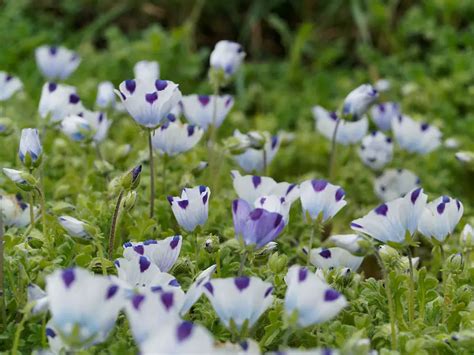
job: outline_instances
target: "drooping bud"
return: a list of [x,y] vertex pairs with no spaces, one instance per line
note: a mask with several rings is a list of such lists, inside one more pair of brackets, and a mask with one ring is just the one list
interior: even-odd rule
[[138,165],[128,172],[121,177],[121,179],[120,183],[123,189],[128,190],[133,190],[137,188],[140,181],[140,177],[142,169],[142,165]]

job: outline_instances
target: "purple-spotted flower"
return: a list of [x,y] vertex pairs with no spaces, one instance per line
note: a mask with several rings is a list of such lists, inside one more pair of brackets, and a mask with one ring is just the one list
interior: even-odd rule
[[351,91],[345,99],[343,104],[342,113],[344,117],[354,121],[360,120],[367,111],[372,104],[376,101],[378,97],[378,93],[372,85],[368,84],[363,84]]
[[84,239],[88,239],[90,238],[89,234],[87,230],[87,223],[70,216],[63,215],[58,218],[58,221],[61,225],[71,237],[75,237]]
[[[258,149],[251,147],[246,148],[243,153],[235,155],[234,158],[239,165],[244,171],[249,173],[256,172],[260,172],[264,170],[264,168],[270,164],[275,156],[280,146],[280,141],[278,136],[272,136],[267,132],[263,132],[263,136],[266,138],[262,148]],[[233,136],[243,143],[244,147],[250,145],[249,136],[256,132],[250,132],[247,134],[242,134],[239,130],[235,130]]]
[[47,80],[62,80],[66,79],[76,70],[80,63],[81,59],[76,52],[74,52],[64,47],[48,46],[41,46],[36,49],[35,54],[37,66]]
[[256,249],[260,249],[273,240],[281,233],[285,225],[284,219],[282,214],[274,212],[270,212],[262,208],[254,208],[245,201],[241,199],[233,200],[232,207],[233,219],[235,234],[236,238],[243,241],[247,245],[254,245]]
[[56,355],[66,351],[72,351],[71,347],[67,346],[62,339],[58,331],[54,326],[51,319],[46,325],[45,333],[46,331],[46,337],[48,341],[49,349],[40,351],[37,355]]
[[197,276],[195,281],[191,285],[187,291],[182,304],[180,311],[180,315],[183,316],[186,314],[202,295],[204,291],[204,285],[211,280],[211,276],[212,276],[216,269],[216,265],[212,265],[203,271]]
[[154,61],[149,61],[143,60],[136,63],[134,67],[134,78],[145,81],[154,81],[159,79],[160,73],[160,67],[158,62]]
[[27,299],[28,303],[34,303],[33,307],[31,311],[33,315],[42,314],[48,310],[49,302],[47,293],[36,284],[30,283],[27,288]]
[[205,284],[205,293],[221,321],[226,327],[231,328],[231,319],[239,331],[246,321],[249,328],[253,326],[259,318],[271,305],[273,301],[273,294],[272,296],[273,287],[271,283],[264,281],[257,277],[249,277],[244,276],[240,277],[219,279],[213,279]]
[[31,174],[19,170],[7,168],[3,168],[3,173],[14,183],[20,188],[25,191],[29,191],[33,189],[36,182],[32,176]]
[[374,185],[374,189],[377,196],[384,202],[393,200],[397,198],[405,196],[410,191],[420,186],[420,180],[412,171],[405,169],[387,169],[380,176],[376,178]]
[[167,354],[192,354],[196,353],[207,354],[214,354],[214,341],[210,332],[203,326],[186,321],[178,321],[168,325],[162,329],[151,334],[147,340],[140,345],[140,354],[146,355]]
[[300,198],[305,215],[309,215],[312,220],[317,220],[322,214],[322,222],[325,222],[335,216],[347,203],[344,199],[345,195],[345,191],[340,186],[334,185],[325,180],[307,180],[300,184]]
[[353,254],[357,254],[360,253],[362,245],[364,238],[357,234],[342,234],[338,235],[333,235],[328,238],[328,242],[335,246],[346,250]]
[[167,116],[173,108],[181,99],[181,93],[177,84],[171,81],[163,80],[146,80],[135,79],[122,82],[116,92],[119,96],[127,111],[138,124],[144,127],[152,129],[156,128]]
[[234,104],[234,100],[232,96],[228,95],[219,96],[211,95],[198,95],[194,94],[194,95],[183,96],[180,103],[180,106],[185,117],[190,123],[198,126],[205,130],[214,123],[215,127],[220,127]]
[[363,217],[352,221],[351,228],[356,231],[367,235],[383,243],[391,242],[399,244],[404,244],[407,233],[412,236],[419,227],[420,220],[425,209],[427,201],[427,195],[423,193],[423,188],[418,188],[406,194],[405,197],[399,198],[389,202],[383,203]]
[[387,131],[391,129],[391,125],[393,120],[397,119],[401,113],[400,108],[398,104],[393,102],[385,102],[373,106],[370,111],[372,119],[377,126],[381,131]]
[[43,85],[43,86],[40,100],[38,110],[42,118],[48,118],[53,122],[58,122],[64,119],[66,116],[79,114],[79,113],[84,111],[84,107],[78,94],[75,87],[50,82]]
[[208,218],[208,213],[210,190],[208,187],[202,185],[192,188],[185,188],[182,190],[181,197],[176,197],[168,196],[168,200],[171,206],[174,215],[179,225],[185,230],[189,232],[194,231],[197,226],[203,226]]
[[108,131],[112,122],[108,119],[106,113],[97,111],[97,112],[86,110],[80,114],[88,123],[92,129],[93,133],[92,139],[97,143],[101,142],[107,137]]
[[227,354],[228,355],[232,354],[237,355],[262,355],[260,348],[259,343],[252,339],[248,338],[247,339],[241,340],[237,343],[227,342],[217,347],[217,355],[223,355]]
[[333,247],[331,248],[322,248],[312,249],[310,252],[310,262],[315,266],[324,270],[329,270],[335,268],[347,268],[355,272],[360,266],[364,258],[352,254],[348,251],[342,248],[338,247]]
[[285,297],[285,311],[288,316],[292,316],[296,311],[297,317],[297,324],[301,327],[306,327],[311,325],[323,323],[336,317],[348,304],[346,298],[337,291],[331,288],[321,278],[304,267],[297,265],[293,265],[288,271],[285,280],[288,286]]
[[260,208],[272,213],[277,213],[283,216],[283,220],[285,225],[287,225],[289,221],[289,216],[291,205],[292,204],[283,197],[281,197],[274,195],[268,195],[266,196],[262,196],[256,199],[254,205],[256,209]]
[[[29,204],[25,203],[22,199],[20,195],[10,195],[0,195],[0,212],[3,216],[3,222],[6,227],[17,227],[21,228],[27,226],[30,222],[29,210],[30,208]],[[36,216],[39,210],[38,208],[34,207],[34,215]]]
[[152,143],[154,148],[169,156],[174,156],[190,150],[199,142],[204,132],[201,128],[191,125],[182,123],[170,114],[164,124],[155,130],[152,134]]
[[444,242],[447,237],[452,234],[455,228],[459,222],[462,216],[464,211],[462,203],[458,200],[447,196],[442,196],[427,204],[422,214],[418,228],[419,232],[427,238],[433,238],[440,242]]
[[123,306],[123,297],[121,289],[107,277],[92,274],[87,270],[79,268],[69,268],[71,269],[57,270],[46,278],[46,291],[48,295],[52,323],[66,343],[75,348],[85,348],[97,343],[104,341],[114,326],[119,311]]
[[226,40],[222,40],[217,42],[210,56],[210,64],[212,68],[220,70],[224,72],[226,76],[232,76],[237,70],[240,66],[246,54],[244,51],[242,46],[238,43]]
[[393,143],[391,138],[386,136],[385,134],[379,131],[375,131],[363,138],[360,146],[358,150],[359,156],[364,164],[374,170],[379,170],[391,161],[393,156]]
[[94,134],[93,128],[87,119],[78,115],[71,115],[66,117],[61,121],[60,128],[62,132],[72,140],[79,142],[85,141],[91,139]]
[[124,249],[123,254],[126,259],[133,260],[141,256],[145,256],[157,266],[161,272],[168,272],[174,265],[180,253],[182,242],[182,235],[176,235],[160,240],[149,240],[142,242],[128,242],[124,243],[123,248]]
[[43,151],[39,135],[38,130],[33,128],[24,128],[21,133],[21,137],[19,147],[19,157],[21,161],[25,166],[29,168],[36,167],[41,163],[42,153]]
[[399,115],[397,119],[392,120],[392,130],[399,146],[403,149],[409,152],[418,153],[423,155],[429,153],[438,148],[441,144],[441,140],[442,134],[438,128],[427,123],[419,122],[414,120],[408,116],[404,115]]
[[111,108],[115,107],[116,103],[116,96],[114,90],[114,86],[112,82],[108,81],[103,81],[98,84],[96,102],[97,107],[102,109]]
[[0,71],[0,102],[5,101],[9,99],[17,92],[22,89],[23,85],[19,78],[13,76],[5,72]]
[[368,119],[364,117],[356,122],[352,122],[341,119],[335,112],[329,112],[321,106],[315,106],[312,110],[316,125],[316,129],[325,137],[330,140],[332,140],[338,119],[340,121],[336,135],[336,142],[343,145],[355,144],[361,140],[366,135],[368,128]]

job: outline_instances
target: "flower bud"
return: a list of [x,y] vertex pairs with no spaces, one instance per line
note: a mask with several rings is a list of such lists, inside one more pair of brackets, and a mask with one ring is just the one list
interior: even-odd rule
[[94,162],[94,166],[97,171],[102,175],[106,175],[112,172],[114,168],[113,165],[108,162],[104,160],[97,160],[95,161]]
[[8,136],[12,134],[14,130],[14,126],[13,121],[9,118],[5,117],[1,117],[0,120],[0,137],[4,137]]
[[270,269],[274,274],[278,274],[282,272],[286,269],[288,261],[288,257],[287,256],[283,254],[279,255],[278,253],[275,253],[270,256],[268,260],[268,264]]
[[204,161],[200,161],[199,164],[192,169],[192,174],[195,176],[199,176],[208,166],[209,165],[208,162]]
[[262,133],[253,131],[247,134],[250,143],[250,147],[258,150],[263,148],[266,142],[266,138]]
[[24,166],[31,169],[37,167],[41,164],[42,156],[42,146],[40,141],[39,134],[37,129],[28,128],[22,130],[20,142],[19,147],[19,157]]
[[120,184],[123,189],[128,190],[132,190],[138,187],[138,185],[140,181],[140,177],[142,169],[142,165],[139,165],[134,168],[122,176],[120,180]]
[[75,237],[85,239],[89,239],[90,237],[88,230],[92,230],[90,228],[86,228],[87,223],[84,222],[73,217],[67,216],[59,216],[58,221],[61,225],[71,237]]
[[473,247],[474,245],[474,232],[473,228],[470,224],[466,224],[463,229],[460,236],[460,244],[465,247],[469,249]]
[[137,198],[137,192],[133,190],[132,190],[128,192],[123,199],[122,205],[124,210],[126,211],[130,211],[134,208]]
[[[226,77],[232,76],[237,70],[240,66],[246,54],[244,51],[242,46],[238,43],[226,40],[220,40],[215,46],[210,56],[210,64],[212,69],[211,72],[219,72]],[[223,83],[220,80],[219,83]]]
[[250,146],[250,141],[247,135],[243,140],[237,137],[233,136],[228,138],[224,141],[224,147],[233,155],[239,155],[245,153],[245,152]]
[[219,246],[219,237],[214,235],[209,235],[205,242],[205,246],[204,246],[207,252],[212,253],[218,250]]
[[450,273],[458,273],[462,271],[463,269],[464,264],[463,255],[460,253],[456,253],[448,257],[446,266]]
[[37,184],[37,180],[30,174],[29,173],[13,169],[6,168],[2,168],[5,175],[21,189],[25,191],[31,191]]

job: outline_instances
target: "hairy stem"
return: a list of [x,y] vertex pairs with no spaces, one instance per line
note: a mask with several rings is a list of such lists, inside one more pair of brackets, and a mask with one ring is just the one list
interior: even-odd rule
[[240,265],[239,268],[238,275],[239,277],[242,276],[244,267],[247,257],[248,252],[246,249],[241,255]]
[[0,211],[0,314],[2,329],[5,329],[6,323],[6,310],[4,282],[4,234],[3,211],[3,207]]
[[338,118],[335,126],[331,142],[331,147],[329,164],[329,168],[328,175],[330,181],[334,178],[334,174],[336,161],[336,156],[337,144],[336,140],[338,129],[340,125],[341,120],[342,119]]
[[445,264],[446,260],[445,253],[442,245],[441,244],[439,245],[441,257],[441,282],[443,290],[443,302],[444,306],[442,308],[442,317],[443,323],[447,323],[448,313],[449,304],[448,293],[448,283],[447,281],[448,277],[447,277]]
[[11,354],[13,355],[17,355],[18,353],[18,349],[19,343],[24,326],[25,323],[31,312],[33,305],[33,303],[28,303],[30,304],[27,304],[24,310],[23,316],[21,320],[16,329],[14,339],[13,345],[11,350]]
[[[43,237],[47,240],[49,240],[47,227],[46,214],[46,205],[44,193],[40,188],[35,188],[38,193],[40,200],[41,207],[42,225]],[[50,241],[51,245],[52,248],[52,241]]]
[[411,326],[413,326],[414,317],[415,309],[415,292],[414,287],[415,289],[414,280],[414,270],[412,257],[412,253],[410,247],[407,247],[407,252],[409,264],[409,272],[410,276],[409,281],[409,289],[408,310],[408,314],[410,325]]
[[154,160],[153,156],[152,135],[152,130],[148,128],[148,136],[149,152],[150,174],[150,218],[153,218],[154,214],[154,210],[155,190],[155,185]]
[[313,244],[314,239],[316,232],[317,227],[316,223],[313,223],[311,230],[309,242],[307,253],[307,260],[306,265],[309,266],[310,264],[311,251]]
[[120,207],[124,192],[125,191],[121,190],[117,199],[117,201],[116,205],[112,219],[112,222],[109,237],[109,246],[108,251],[109,259],[111,259],[112,261],[115,243],[115,239],[116,229],[119,213]]
[[163,155],[163,167],[162,176],[163,182],[162,180],[163,186],[163,193],[166,197],[167,191],[167,183],[166,185],[167,170],[168,156],[165,152]]

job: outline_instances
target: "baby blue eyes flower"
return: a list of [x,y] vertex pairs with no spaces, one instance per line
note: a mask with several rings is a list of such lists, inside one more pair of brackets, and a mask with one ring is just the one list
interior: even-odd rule
[[23,85],[20,79],[0,70],[0,102],[5,101],[9,99],[17,92],[23,88]]
[[441,144],[441,137],[442,135],[439,129],[426,123],[419,122],[414,120],[408,116],[404,115],[399,115],[397,119],[392,120],[392,129],[396,140],[399,146],[409,152],[416,153],[424,155],[438,148]]
[[212,68],[217,69],[223,70],[227,76],[231,76],[237,71],[246,55],[244,51],[242,46],[238,43],[226,40],[220,40],[215,46],[210,56],[210,64]]
[[76,70],[80,63],[81,59],[78,54],[64,47],[48,46],[41,46],[36,49],[35,54],[37,66],[47,80],[62,80],[66,79]]
[[310,262],[315,266],[324,270],[329,270],[335,268],[347,268],[355,272],[360,266],[364,258],[357,256],[353,255],[348,251],[342,248],[338,247],[334,247],[330,248],[322,248],[312,249],[310,252]]
[[374,188],[375,192],[380,199],[385,202],[390,201],[403,196],[412,190],[420,186],[420,179],[412,172],[406,169],[387,169],[375,180]]
[[384,102],[373,106],[370,111],[372,119],[379,129],[383,131],[387,131],[391,129],[392,121],[398,118],[401,113],[400,108],[398,104],[393,102]]
[[193,188],[184,188],[182,191],[181,197],[176,197],[168,196],[168,200],[171,206],[174,215],[179,225],[185,230],[189,232],[193,232],[198,225],[203,226],[208,218],[208,212],[210,192],[209,188],[201,185]]
[[163,80],[146,80],[134,79],[122,82],[116,92],[119,96],[124,106],[128,112],[137,123],[144,127],[154,129],[164,120],[181,99],[181,93],[177,85],[171,81]]
[[264,132],[265,142],[262,148],[260,149],[249,147],[251,143],[248,136],[255,132],[250,132],[247,134],[242,134],[239,130],[235,130],[233,136],[242,142],[242,146],[247,147],[243,153],[234,156],[234,158],[241,168],[248,173],[256,172],[260,172],[264,170],[265,165],[267,166],[271,163],[277,152],[280,146],[280,141],[278,136],[270,136],[269,132]]
[[45,119],[48,118],[53,122],[59,122],[69,115],[77,115],[85,110],[80,98],[77,93],[76,88],[71,86],[59,84],[52,82],[48,82],[43,85],[38,110],[41,117]]
[[422,214],[418,229],[421,234],[428,238],[433,238],[439,242],[444,242],[447,237],[452,234],[455,228],[459,222],[462,216],[464,211],[462,203],[458,200],[447,196],[441,196],[427,205]]
[[316,220],[322,215],[322,222],[325,222],[330,219],[340,211],[347,203],[344,199],[345,195],[345,191],[339,186],[333,185],[325,180],[306,180],[300,186],[300,197],[304,213],[310,215],[311,219]]
[[[219,96],[211,95],[197,95],[193,95],[183,96],[180,102],[180,106],[187,121],[206,130],[215,123],[215,127],[220,127],[235,103],[232,96],[228,95]],[[215,122],[213,122],[214,116],[214,107],[215,109]]]
[[348,303],[345,297],[337,291],[331,288],[315,274],[311,272],[307,269],[298,265],[294,265],[289,268],[285,280],[288,285],[285,297],[285,311],[288,316],[292,316],[296,311],[297,317],[297,324],[302,327],[323,323],[334,318],[346,307]]
[[381,132],[377,131],[378,132],[372,132],[369,136],[364,137],[358,150],[359,156],[364,164],[374,170],[379,170],[381,169],[392,160],[393,154],[393,144],[392,139]]
[[[17,196],[0,195],[0,210],[3,216],[3,221],[4,225],[8,227],[12,227],[12,226],[21,228],[27,226],[30,222],[29,214],[29,210],[30,206],[22,200],[21,196],[17,195]],[[34,211],[35,217],[38,211],[38,210],[35,206]]]
[[112,122],[107,118],[106,112],[96,112],[85,110],[78,115],[86,120],[89,125],[92,132],[92,138],[95,142],[99,143],[103,141],[107,137],[110,126]]
[[31,311],[33,315],[41,314],[45,313],[48,309],[49,303],[48,297],[45,291],[35,284],[30,283],[27,288],[27,297],[28,303],[35,303]]
[[205,284],[205,293],[215,311],[224,325],[230,329],[231,319],[239,331],[243,325],[247,320],[249,328],[253,326],[264,312],[272,305],[273,301],[273,294],[272,296],[273,287],[271,283],[263,281],[257,277],[244,277],[227,278],[223,279],[213,279]]
[[358,87],[349,93],[345,99],[343,105],[342,113],[344,117],[349,119],[353,121],[357,121],[363,118],[363,117],[371,105],[376,101],[378,97],[378,93],[372,85],[368,84],[363,84]]
[[152,142],[154,149],[158,150],[170,156],[174,156],[185,152],[193,148],[200,140],[204,132],[201,128],[191,125],[182,123],[170,114],[164,124],[159,127],[152,134]]
[[78,115],[71,115],[73,116],[68,116],[64,118],[61,122],[60,128],[62,132],[72,140],[78,142],[85,141],[93,137],[93,129],[89,122],[85,118]]
[[237,239],[242,239],[246,245],[254,245],[256,249],[260,249],[273,240],[281,233],[285,225],[284,219],[282,214],[274,212],[270,212],[262,208],[254,208],[245,201],[241,199],[233,200],[232,209],[235,234]]
[[70,236],[75,237],[82,238],[86,238],[88,237],[88,233],[86,230],[86,223],[77,219],[73,217],[67,216],[59,216],[58,221]]
[[22,163],[28,168],[32,167],[36,167],[40,164],[42,156],[43,149],[40,141],[39,134],[37,129],[30,128],[22,129],[20,142],[19,147],[19,157]]
[[422,188],[418,188],[406,194],[406,196],[380,205],[365,216],[355,220],[351,224],[351,228],[356,231],[366,234],[383,243],[391,242],[401,244],[405,243],[405,238],[407,234],[413,235],[418,228],[427,203],[427,197]]
[[102,109],[108,108],[112,108],[116,107],[116,96],[114,90],[114,85],[109,81],[100,82],[97,89],[96,106]]
[[147,61],[143,60],[136,63],[134,67],[134,78],[145,81],[153,81],[159,79],[160,71],[160,67],[158,62],[154,61]]

